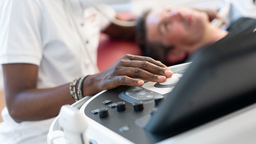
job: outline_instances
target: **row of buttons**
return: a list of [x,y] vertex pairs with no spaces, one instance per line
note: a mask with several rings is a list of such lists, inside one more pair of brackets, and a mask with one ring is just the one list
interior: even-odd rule
[[[118,112],[121,112],[124,111],[126,109],[125,102],[121,101],[116,103],[112,103],[112,100],[106,100],[102,102],[103,105],[107,105],[107,104],[110,104],[109,106],[110,108],[115,108],[115,106]],[[92,114],[98,114],[99,113],[99,116],[100,118],[104,118],[107,117],[109,114],[108,114],[108,108],[106,108],[104,107],[104,108],[96,109],[96,110],[91,111]],[[110,104],[111,102],[112,104]]]
[[[106,100],[102,102],[103,105],[107,105],[111,108],[115,108],[116,106],[116,110],[119,112],[121,112],[126,110],[126,106],[124,101],[121,101],[116,103],[112,103],[112,100]],[[99,112],[99,117],[102,118],[108,117],[109,113],[108,115],[108,108],[104,107],[105,108],[96,109],[90,112],[93,114],[98,114]],[[135,112],[139,112],[143,110],[144,108],[143,102],[141,101],[137,101],[133,103],[133,107]],[[156,106],[160,104],[159,103],[165,98],[163,97],[158,97],[154,99],[155,103]]]

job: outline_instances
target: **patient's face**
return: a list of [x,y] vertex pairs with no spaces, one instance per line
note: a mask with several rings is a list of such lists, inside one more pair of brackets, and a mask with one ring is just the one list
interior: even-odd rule
[[209,24],[208,17],[204,12],[201,12],[186,8],[183,8],[179,9],[163,9],[155,10],[149,13],[146,20],[147,40],[150,42],[155,42],[163,44],[165,46],[174,46],[174,51],[188,51],[185,47],[187,48],[188,46],[197,42],[202,39],[204,33],[206,28],[207,24]]

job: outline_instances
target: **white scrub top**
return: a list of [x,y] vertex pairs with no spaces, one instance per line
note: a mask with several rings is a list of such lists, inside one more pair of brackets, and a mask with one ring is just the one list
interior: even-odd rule
[[[12,0],[0,0],[0,49],[8,47],[7,46],[8,30],[9,19],[11,10],[11,4]],[[3,79],[2,72],[2,68],[0,65],[0,91],[3,90]]]
[[[85,43],[93,60],[96,64],[97,49],[99,41],[99,31],[110,23],[93,8],[84,8],[84,4],[77,0],[70,0],[71,3],[76,24],[82,36],[81,40],[70,17],[71,12],[67,11],[67,6],[64,0],[11,0],[0,0],[5,2],[5,9],[0,8],[0,11],[4,10],[4,14],[11,9],[11,13],[9,23],[9,37],[5,34],[3,37],[8,39],[7,43],[0,49],[0,64],[21,63],[25,63],[37,65],[39,67],[38,82],[37,84],[38,88],[46,88],[58,86],[71,81],[77,77],[94,73],[93,67],[87,56],[83,43]],[[46,144],[46,137],[49,127],[53,120],[53,119],[31,122],[16,123],[10,116],[6,107],[2,112],[3,121],[0,125],[0,143],[3,144],[31,144]],[[4,22],[8,21],[7,17]]]

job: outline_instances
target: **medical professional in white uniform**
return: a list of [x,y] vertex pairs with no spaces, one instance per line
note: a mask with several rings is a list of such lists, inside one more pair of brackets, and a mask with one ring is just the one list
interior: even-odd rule
[[[105,17],[100,15],[94,8],[86,8],[85,2],[78,0],[70,0],[72,12],[68,11],[68,4],[63,0],[12,0],[8,0],[7,8],[11,7],[11,13],[9,23],[9,33],[7,46],[2,48],[0,52],[0,61],[2,65],[4,77],[5,95],[7,107],[2,112],[3,121],[0,125],[0,144],[46,144],[46,135],[53,118],[58,115],[61,106],[65,104],[71,104],[75,102],[76,95],[70,92],[77,92],[78,88],[72,87],[70,82],[77,84],[85,78],[79,90],[82,91],[82,96],[92,95],[106,89],[111,89],[121,85],[141,86],[145,83],[142,79],[159,82],[164,82],[167,77],[171,77],[172,73],[169,68],[159,62],[149,58],[139,56],[127,55],[103,72],[95,74],[93,66],[96,61],[97,48],[99,40],[99,32],[104,29],[110,33],[115,31],[108,29],[112,26]],[[93,62],[89,59],[83,43],[85,43]],[[128,38],[131,36],[126,35],[126,31],[122,31],[122,36]],[[77,32],[76,27],[81,35],[81,39]],[[87,74],[88,77],[84,78]],[[80,81],[76,78],[79,77]],[[74,25],[75,20],[76,26]]]
[[[7,44],[8,30],[8,25],[9,27],[8,23],[10,15],[11,5],[11,0],[10,1],[4,0],[0,0],[0,51],[2,48],[6,48]],[[4,90],[3,89],[3,82],[2,69],[0,65],[0,91]]]

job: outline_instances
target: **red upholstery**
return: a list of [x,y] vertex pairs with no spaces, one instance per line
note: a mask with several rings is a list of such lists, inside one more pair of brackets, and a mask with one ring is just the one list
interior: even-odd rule
[[141,54],[141,52],[138,46],[135,42],[114,40],[111,39],[107,36],[103,34],[102,34],[100,38],[100,42],[98,50],[98,54],[97,63],[99,70],[102,71],[109,67],[110,66],[126,54],[142,55]]

